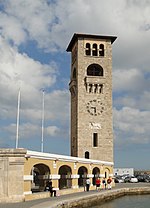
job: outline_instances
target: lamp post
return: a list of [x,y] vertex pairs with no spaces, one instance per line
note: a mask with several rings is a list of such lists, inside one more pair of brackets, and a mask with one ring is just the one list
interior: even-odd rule
[[19,133],[19,126],[20,112],[20,95],[21,97],[20,92],[20,88],[18,94],[18,99],[17,112],[17,116],[16,129],[16,150],[18,147]]
[[43,145],[44,141],[44,109],[45,111],[44,106],[45,108],[44,104],[45,106],[44,99],[45,92],[43,89],[42,103],[42,129],[41,127],[42,132],[41,145],[41,152],[43,152],[44,148],[44,143]]

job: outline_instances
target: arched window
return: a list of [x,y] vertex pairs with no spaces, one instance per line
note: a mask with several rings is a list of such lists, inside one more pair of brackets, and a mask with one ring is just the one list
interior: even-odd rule
[[104,56],[104,46],[105,45],[101,44],[99,46],[99,56]]
[[76,79],[76,68],[74,68],[72,76],[73,79]]
[[85,49],[86,55],[91,55],[91,48],[90,43],[86,43],[86,51]]
[[87,150],[85,153],[85,158],[89,159],[89,152]]
[[92,56],[97,56],[97,44],[94,43],[93,45],[92,52]]
[[100,65],[96,64],[92,64],[88,66],[87,71],[87,75],[90,76],[103,76],[103,69]]

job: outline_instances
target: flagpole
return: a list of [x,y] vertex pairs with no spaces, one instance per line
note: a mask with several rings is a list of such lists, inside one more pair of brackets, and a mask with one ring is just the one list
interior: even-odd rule
[[20,110],[20,90],[19,88],[18,97],[18,101],[17,112],[17,116],[16,129],[16,150],[18,147],[19,133],[19,124]]
[[45,108],[44,104],[45,106],[44,99],[45,92],[43,89],[43,93],[42,106],[42,132],[41,145],[41,152],[43,152],[44,148],[44,143],[43,145],[44,141],[44,106]]

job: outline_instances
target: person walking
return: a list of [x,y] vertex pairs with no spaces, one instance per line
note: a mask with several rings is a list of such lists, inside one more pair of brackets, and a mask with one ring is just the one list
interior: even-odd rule
[[111,190],[111,185],[112,181],[110,177],[107,179],[108,189],[109,190]]
[[84,191],[86,191],[86,178],[83,178],[83,183]]
[[104,187],[102,188],[106,190],[106,184],[107,186],[106,181],[106,179],[104,177],[102,181],[103,186]]
[[88,177],[86,180],[86,191],[89,191],[90,185],[90,179]]
[[100,178],[97,178],[96,181],[96,189],[97,191],[100,190],[100,182],[101,184]]

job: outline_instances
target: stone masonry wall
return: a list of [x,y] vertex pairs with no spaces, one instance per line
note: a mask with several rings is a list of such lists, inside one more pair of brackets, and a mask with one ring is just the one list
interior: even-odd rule
[[25,149],[0,149],[0,194],[0,202],[18,201],[23,201],[24,199],[24,179],[23,181],[24,173],[24,163],[26,151]]

